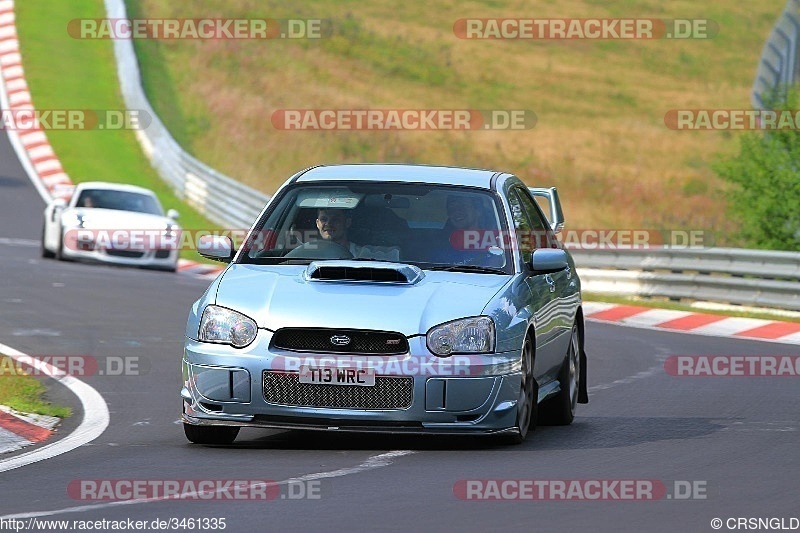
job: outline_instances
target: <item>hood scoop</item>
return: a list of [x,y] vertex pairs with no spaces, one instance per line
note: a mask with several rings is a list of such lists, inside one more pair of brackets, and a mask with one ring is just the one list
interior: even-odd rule
[[423,271],[416,266],[398,263],[337,260],[330,260],[326,261],[315,261],[309,264],[305,272],[305,279],[311,281],[360,282],[402,284],[415,284],[424,277]]

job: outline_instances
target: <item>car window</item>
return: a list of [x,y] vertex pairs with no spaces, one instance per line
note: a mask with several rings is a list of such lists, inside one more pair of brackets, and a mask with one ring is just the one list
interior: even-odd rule
[[533,248],[530,241],[531,227],[530,221],[518,196],[516,190],[511,190],[508,198],[511,212],[511,216],[515,231],[516,245],[524,262],[530,261]]
[[267,212],[252,237],[240,259],[246,262],[278,263],[320,259],[360,259],[411,263],[421,266],[473,265],[477,267],[504,268],[508,263],[507,253],[499,240],[503,229],[497,198],[487,190],[445,185],[359,182],[330,185],[299,184],[286,191]]
[[530,198],[522,189],[515,187],[509,192],[509,200],[516,237],[516,244],[525,263],[530,261],[534,249],[550,247],[550,237],[548,229],[543,219]]
[[540,210],[525,190],[520,188],[515,188],[515,191],[519,197],[524,211],[530,222],[531,235],[530,236],[532,249],[552,247],[552,234],[546,221],[541,214]]
[[127,191],[122,191],[107,189],[89,189],[82,191],[76,203],[76,207],[95,208],[130,211],[163,216],[163,210],[155,198],[149,195]]

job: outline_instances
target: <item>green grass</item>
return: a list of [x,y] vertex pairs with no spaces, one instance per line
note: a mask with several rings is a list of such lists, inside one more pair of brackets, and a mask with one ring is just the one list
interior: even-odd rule
[[20,412],[38,414],[63,418],[69,417],[71,413],[70,408],[51,404],[43,398],[46,391],[45,386],[34,377],[17,374],[15,360],[0,354],[0,404],[8,406]]
[[[124,107],[118,84],[112,42],[108,40],[79,40],[71,38],[67,32],[67,22],[76,18],[104,18],[105,12],[102,0],[75,0],[68,2],[56,0],[43,0],[39,2],[19,2],[15,4],[16,20],[24,66],[34,105],[39,109],[75,109],[120,110]],[[96,180],[132,184],[146,187],[155,191],[165,209],[176,208],[181,213],[180,224],[186,229],[216,229],[219,225],[213,224],[188,205],[180,200],[150,165],[131,130],[110,131],[106,130],[64,131],[50,130],[48,137],[66,172],[75,183]],[[201,257],[194,250],[183,250],[182,257],[200,261]]]
[[687,302],[675,301],[664,299],[629,297],[615,296],[583,291],[583,297],[584,301],[614,303],[614,304],[638,306],[691,312],[724,316],[764,319],[776,321],[800,323],[800,317],[783,315],[778,312],[774,313],[768,312],[708,309],[704,308],[693,307]]

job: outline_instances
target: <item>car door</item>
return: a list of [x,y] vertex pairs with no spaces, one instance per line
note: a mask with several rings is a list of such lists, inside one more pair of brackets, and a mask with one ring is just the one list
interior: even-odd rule
[[[573,293],[572,272],[569,268],[555,273],[545,275],[545,279],[550,287],[553,308],[552,312],[555,330],[554,335],[554,340],[559,356],[558,364],[559,364],[568,347],[576,305],[574,300],[571,296]],[[534,243],[537,248],[558,248],[557,240],[546,218],[528,190],[521,187],[518,191],[523,207],[530,220],[535,233],[538,237]]]
[[537,220],[531,218],[524,202],[525,196],[523,189],[515,186],[510,189],[508,199],[516,238],[515,242],[525,266],[526,281],[530,294],[529,309],[534,318],[534,323],[536,330],[536,356],[534,364],[534,374],[540,384],[554,378],[563,359],[563,352],[560,352],[557,341],[559,334],[556,299],[554,288],[554,281],[551,275],[533,274],[529,267],[533,251],[541,244],[543,227],[537,227]]

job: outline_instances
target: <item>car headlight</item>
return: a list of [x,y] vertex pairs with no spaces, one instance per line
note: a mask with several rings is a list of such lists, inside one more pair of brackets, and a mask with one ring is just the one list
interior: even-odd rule
[[226,308],[214,305],[208,305],[205,309],[201,319],[199,331],[199,341],[226,344],[238,348],[242,348],[252,343],[257,334],[257,325],[252,319],[240,313]]
[[439,356],[447,356],[460,353],[489,353],[494,350],[495,338],[495,328],[493,320],[489,317],[481,316],[456,320],[433,327],[427,332],[427,346],[430,351]]

